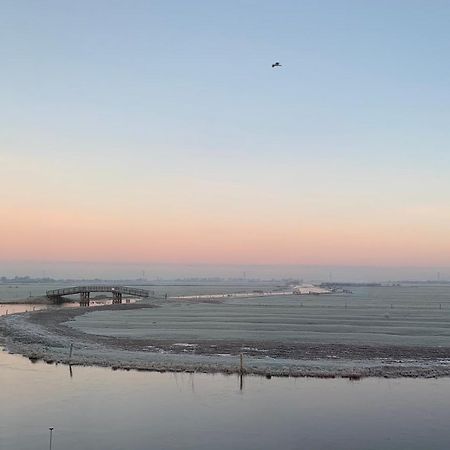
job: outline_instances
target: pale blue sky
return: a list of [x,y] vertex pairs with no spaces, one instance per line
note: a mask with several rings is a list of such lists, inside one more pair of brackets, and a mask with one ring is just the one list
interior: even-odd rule
[[[45,142],[49,133],[57,140],[72,139],[77,151],[90,151],[90,141],[109,152],[109,143],[134,143],[129,150],[139,156],[159,147],[177,154],[202,153],[205,158],[225,153],[234,157],[286,157],[300,163],[303,158],[345,158],[378,162],[378,158],[386,158],[386,162],[421,163],[432,158],[448,160],[450,101],[450,1],[229,1],[5,1],[1,3],[0,26],[2,121],[7,139],[17,140],[24,129]],[[284,66],[281,70],[271,70],[270,63],[279,59]]]

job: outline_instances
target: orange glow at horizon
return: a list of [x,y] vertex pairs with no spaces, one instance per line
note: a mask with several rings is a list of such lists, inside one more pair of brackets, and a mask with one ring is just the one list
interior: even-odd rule
[[443,228],[430,221],[421,222],[416,219],[412,226],[407,217],[391,217],[389,221],[366,217],[353,220],[343,217],[328,218],[319,216],[308,218],[301,214],[288,214],[275,218],[262,215],[241,217],[184,215],[179,217],[175,214],[146,215],[138,217],[122,216],[119,211],[98,215],[77,211],[6,208],[0,227],[1,260],[15,260],[140,262],[235,264],[306,264],[367,265],[448,265],[450,261],[450,241]]

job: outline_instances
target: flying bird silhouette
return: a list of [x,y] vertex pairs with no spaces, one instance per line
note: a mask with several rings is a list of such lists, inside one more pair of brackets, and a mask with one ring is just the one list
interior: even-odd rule
[[272,68],[279,67],[283,66],[278,62],[276,62],[272,64]]

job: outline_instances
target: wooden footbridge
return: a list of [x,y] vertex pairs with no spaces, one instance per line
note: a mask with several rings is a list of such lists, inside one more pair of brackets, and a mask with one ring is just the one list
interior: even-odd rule
[[55,303],[61,303],[63,296],[80,294],[80,306],[89,306],[90,302],[90,293],[95,292],[112,292],[113,304],[122,304],[122,295],[127,295],[144,298],[148,298],[150,296],[151,292],[147,290],[138,288],[115,285],[88,285],[86,286],[68,287],[59,289],[49,290],[46,291],[47,297]]

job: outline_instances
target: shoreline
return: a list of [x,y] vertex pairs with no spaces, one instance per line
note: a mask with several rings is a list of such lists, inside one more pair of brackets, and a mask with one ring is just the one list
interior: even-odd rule
[[[109,367],[113,369],[168,372],[191,372],[241,374],[239,355],[244,354],[244,365],[242,374],[263,376],[333,378],[340,377],[352,379],[372,377],[397,378],[401,377],[428,378],[450,376],[450,348],[425,348],[366,346],[308,344],[288,348],[290,352],[284,352],[281,344],[274,347],[277,353],[272,350],[260,350],[251,346],[253,342],[226,342],[190,344],[161,341],[135,340],[84,333],[67,324],[75,317],[97,311],[118,311],[160,307],[156,304],[137,303],[133,304],[111,305],[86,308],[69,308],[49,309],[0,317],[0,343],[8,352],[21,355],[33,361],[74,365]],[[69,357],[71,343],[74,353]],[[326,357],[328,353],[339,356]]]
[[[52,303],[45,295],[43,296],[36,296],[28,297],[17,299],[0,299],[0,306],[3,305],[16,305],[20,304],[37,305],[52,305]],[[66,302],[64,303],[70,303],[70,301]]]

